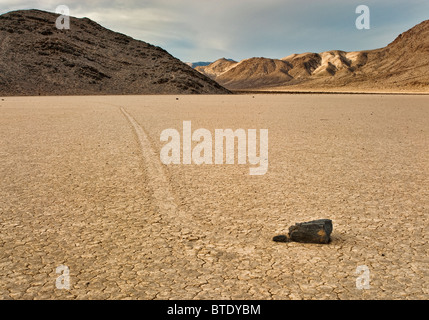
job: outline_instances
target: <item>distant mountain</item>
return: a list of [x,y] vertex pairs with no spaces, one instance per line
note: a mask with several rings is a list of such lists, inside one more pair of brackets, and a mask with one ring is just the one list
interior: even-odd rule
[[163,49],[107,29],[87,18],[79,19],[70,17],[70,30],[58,30],[55,25],[56,20],[59,15],[38,10],[23,10],[6,13],[0,16],[0,95],[69,95],[92,94],[181,94],[206,93],[210,94],[229,93],[229,91],[174,57]]
[[262,58],[251,58],[238,62],[221,59],[206,67],[199,67],[197,70],[217,81],[221,82],[226,86],[234,89],[239,88],[250,88],[263,86],[285,82],[290,80],[291,76],[288,73],[289,65],[281,60]]
[[207,66],[199,66],[195,69],[206,75],[214,79],[219,75],[224,73],[237,64],[237,62],[236,61],[224,58],[221,58]]
[[196,69],[229,89],[239,89],[304,90],[330,89],[353,90],[351,89],[365,90],[376,89],[429,91],[429,19],[397,37],[398,38],[386,47],[374,50],[350,52],[335,50],[319,53],[311,53],[293,54],[282,59],[252,58],[233,63],[221,59],[205,67],[197,67]]
[[[214,62],[186,62],[187,65],[191,66],[191,67],[196,69],[198,67],[204,67],[209,65],[213,63]],[[237,62],[232,59],[222,58],[218,60],[217,61],[221,60],[224,61]]]
[[213,62],[185,62],[187,65],[193,68],[195,68],[199,66],[206,66],[212,63]]

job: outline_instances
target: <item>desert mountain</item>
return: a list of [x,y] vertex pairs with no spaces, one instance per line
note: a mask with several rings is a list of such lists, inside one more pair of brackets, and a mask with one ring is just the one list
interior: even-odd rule
[[288,74],[289,66],[286,62],[280,60],[264,58],[249,58],[238,63],[236,62],[226,61],[222,59],[215,62],[211,65],[205,68],[203,67],[198,68],[202,73],[231,88],[239,88],[243,87],[248,88],[266,86],[289,81],[292,77]]
[[160,48],[105,28],[87,18],[81,19],[70,17],[70,30],[57,30],[55,23],[59,15],[38,10],[23,10],[6,13],[0,16],[0,95],[67,95],[90,94],[175,94],[200,93],[217,94],[230,92],[212,80],[183,63]]
[[187,65],[193,68],[195,68],[199,66],[206,66],[212,63],[213,62],[208,62],[201,61],[197,62],[185,62]]
[[221,58],[210,64],[206,66],[197,66],[195,69],[208,76],[212,78],[216,78],[218,74],[219,75],[224,73],[236,65],[238,63],[235,61],[224,58]]
[[374,50],[351,52],[335,50],[319,53],[309,53],[295,54],[279,59],[257,58],[246,59],[236,63],[227,63],[221,59],[205,67],[196,67],[197,70],[215,80],[229,89],[265,89],[278,90],[289,89],[296,90],[300,89],[313,90],[333,89],[348,90],[355,89],[359,90],[376,89],[429,91],[429,19],[397,37],[398,38],[386,47]]

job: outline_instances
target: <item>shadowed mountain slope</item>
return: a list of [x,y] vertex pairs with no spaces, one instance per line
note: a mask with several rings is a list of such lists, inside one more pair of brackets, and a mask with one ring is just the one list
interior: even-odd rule
[[107,29],[87,18],[81,19],[70,17],[70,30],[57,30],[55,23],[59,15],[38,10],[19,10],[0,15],[0,95],[66,95],[101,94],[183,94],[204,93],[211,94],[230,93],[226,89],[172,56],[163,49]]

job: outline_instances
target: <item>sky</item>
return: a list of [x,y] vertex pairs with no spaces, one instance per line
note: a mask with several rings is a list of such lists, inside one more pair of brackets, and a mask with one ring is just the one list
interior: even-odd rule
[[[67,5],[70,9],[70,15],[80,18],[87,17],[110,29],[161,47],[184,62],[213,61],[223,57],[239,61],[246,58],[257,57],[282,58],[293,53],[318,52],[337,49],[347,51],[367,50],[383,47],[391,42],[401,33],[429,18],[429,0],[246,0],[121,0],[98,0],[61,2],[48,0],[43,1],[7,0],[0,0],[0,14],[19,9],[37,9],[55,12],[58,5]],[[360,15],[355,12],[358,5],[367,5],[370,10],[370,29],[357,30],[355,22]]]

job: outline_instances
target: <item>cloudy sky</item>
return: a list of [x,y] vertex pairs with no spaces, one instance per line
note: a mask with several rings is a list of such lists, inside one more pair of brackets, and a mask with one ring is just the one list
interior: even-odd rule
[[[126,0],[118,1],[114,0],[74,1],[67,2],[49,1],[0,0],[0,14],[13,10],[34,8],[55,12],[57,5],[67,5],[70,9],[70,15],[77,17],[87,17],[110,29],[162,47],[183,61],[213,61],[222,57],[238,60],[251,57],[260,57],[281,58],[293,53],[318,52],[334,49],[349,51],[380,48],[394,40],[396,36],[424,20],[429,19],[429,0],[262,0]],[[355,12],[358,5],[367,5],[370,9],[370,30],[358,30],[354,24],[358,16]]]

